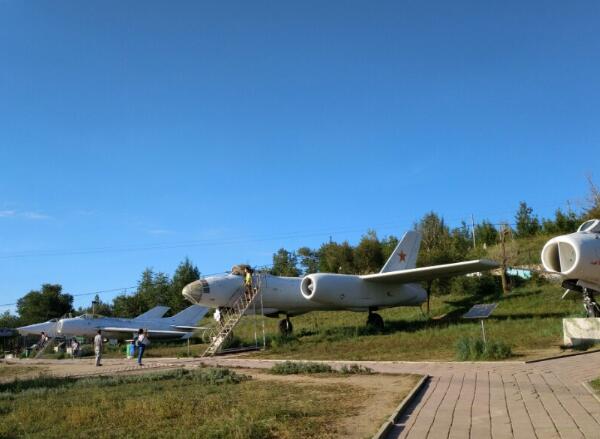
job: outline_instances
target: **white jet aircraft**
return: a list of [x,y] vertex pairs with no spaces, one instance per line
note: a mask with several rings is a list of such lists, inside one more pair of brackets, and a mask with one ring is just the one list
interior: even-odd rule
[[[410,231],[405,234],[379,273],[366,275],[355,275],[324,273],[311,274],[301,278],[266,275],[261,280],[261,290],[265,316],[277,318],[281,313],[287,317],[279,323],[281,333],[288,333],[292,331],[291,317],[312,311],[341,310],[361,311],[368,312],[367,324],[380,328],[384,325],[382,317],[373,312],[383,308],[420,305],[427,300],[427,293],[418,282],[444,277],[460,275],[492,269],[498,267],[498,263],[488,260],[477,260],[426,267],[415,268],[421,237],[417,231]],[[203,278],[185,286],[181,294],[193,303],[216,309],[227,308],[244,292],[244,281],[240,268],[235,266],[230,274]],[[246,314],[254,312],[249,308]]]
[[[67,317],[62,318],[54,318],[45,322],[33,324],[16,328],[20,335],[39,335],[44,331],[48,337],[53,338],[60,334],[57,333],[57,328],[59,321]],[[161,306],[157,306],[142,314],[136,318],[161,318],[169,309],[169,307]]]
[[126,318],[106,317],[90,314],[86,314],[72,318],[64,318],[58,321],[56,328],[57,336],[81,336],[94,337],[98,329],[102,330],[103,336],[110,339],[125,339],[136,335],[140,328],[145,329],[151,338],[189,339],[195,331],[202,328],[196,326],[198,321],[207,313],[208,309],[197,305],[193,305],[171,317],[162,317],[170,307],[158,306],[143,314],[131,319]]
[[546,271],[560,274],[563,279],[562,286],[567,289],[563,298],[571,291],[576,291],[582,293],[585,308],[589,317],[600,317],[600,308],[594,297],[594,293],[600,293],[600,220],[594,219],[583,223],[575,233],[555,237],[548,241],[543,248],[541,255],[542,262]]

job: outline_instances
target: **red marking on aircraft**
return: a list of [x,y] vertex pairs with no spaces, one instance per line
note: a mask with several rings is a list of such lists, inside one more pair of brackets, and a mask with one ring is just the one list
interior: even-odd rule
[[407,256],[401,249],[401,251],[398,256],[399,256],[400,261],[403,262],[406,260],[406,256]]

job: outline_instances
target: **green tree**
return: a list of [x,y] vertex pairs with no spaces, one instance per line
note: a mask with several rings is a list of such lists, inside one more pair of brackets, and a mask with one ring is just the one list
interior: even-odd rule
[[4,313],[0,314],[0,328],[15,328],[19,326],[21,326],[20,321],[20,320],[17,316],[10,313],[10,311],[5,311]]
[[464,260],[472,247],[472,235],[469,228],[463,220],[461,227],[456,228],[451,231],[452,253],[451,257],[453,261],[459,261]]
[[332,273],[353,274],[357,272],[354,264],[354,250],[347,241],[340,244],[330,241],[330,242],[322,244],[318,252],[319,254],[319,272],[325,272]]
[[381,244],[383,259],[386,262],[392,254],[394,250],[397,246],[399,242],[398,238],[392,235],[389,236],[381,240]]
[[319,266],[319,256],[318,252],[308,247],[302,247],[297,250],[297,254],[299,258],[299,264],[303,269],[301,273],[305,275],[318,272]]
[[191,305],[183,296],[182,293],[183,288],[188,284],[199,279],[200,277],[200,272],[196,266],[192,264],[190,260],[186,257],[178,266],[173,276],[170,286],[169,301],[165,304],[171,307],[170,313],[174,314]]
[[111,304],[104,302],[100,299],[100,297],[97,293],[94,297],[93,302],[90,306],[86,307],[81,307],[77,310],[77,314],[94,313],[99,315],[108,316],[113,316],[113,310]]
[[576,231],[581,221],[575,213],[570,210],[565,214],[560,208],[555,211],[555,216],[554,220],[548,219],[544,219],[542,223],[543,233],[552,235],[559,234],[571,233]]
[[129,318],[133,318],[148,310],[142,302],[138,294],[126,295],[128,294],[122,294],[114,297],[112,306],[114,315],[120,317]]
[[[453,257],[453,244],[449,229],[446,225],[443,219],[434,212],[430,212],[423,217],[415,227],[422,235],[421,246],[421,250],[417,259],[417,266],[428,266],[454,262]],[[438,291],[443,293],[448,292],[450,288],[450,283],[448,279],[436,279],[425,282],[425,286],[427,293],[427,313],[429,313],[430,295]]]
[[476,242],[478,246],[485,244],[487,246],[493,245],[497,243],[499,238],[499,234],[497,229],[489,220],[484,220],[480,224],[475,225]]
[[384,260],[382,246],[374,230],[369,230],[361,239],[361,240],[354,250],[354,264],[359,274],[365,274],[374,273],[380,271],[384,263]]
[[297,267],[298,259],[295,253],[287,250],[281,247],[273,256],[273,265],[270,271],[272,275],[281,276],[297,277],[300,275],[300,271]]
[[43,284],[41,290],[35,290],[31,291],[17,301],[17,310],[22,325],[26,325],[46,321],[53,318],[59,318],[72,311],[73,296],[62,292],[62,286],[57,284]]
[[591,176],[588,176],[589,191],[588,200],[588,206],[585,210],[584,215],[584,220],[595,219],[600,219],[600,190],[593,181]]
[[526,204],[528,203],[521,201],[519,205],[519,208],[515,216],[516,224],[516,234],[518,238],[533,236],[537,234],[541,229],[539,221],[537,217],[533,213],[533,209]]

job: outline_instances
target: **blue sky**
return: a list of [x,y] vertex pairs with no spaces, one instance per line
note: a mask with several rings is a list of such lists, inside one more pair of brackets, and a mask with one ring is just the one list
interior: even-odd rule
[[[381,235],[402,233],[427,211],[436,210],[453,226],[474,213],[476,219],[511,220],[520,200],[526,200],[538,214],[547,216],[570,201],[577,209],[587,193],[586,173],[600,181],[600,81],[599,2],[363,2],[86,2],[1,0],[0,7],[0,303],[11,303],[43,282],[61,283],[72,295],[134,285],[145,266],[170,273],[186,255],[206,274],[225,270],[237,262],[265,265],[279,247],[317,246],[329,238],[354,242],[371,226]],[[82,296],[75,305],[87,304],[91,298]]]

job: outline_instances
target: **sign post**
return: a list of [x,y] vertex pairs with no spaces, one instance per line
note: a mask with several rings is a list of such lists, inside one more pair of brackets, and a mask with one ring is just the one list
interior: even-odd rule
[[467,313],[462,316],[462,318],[467,319],[479,319],[481,323],[482,337],[484,344],[487,344],[486,337],[485,333],[484,320],[490,316],[497,306],[497,303],[493,303],[489,304],[477,304],[472,307]]

